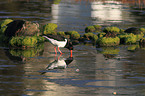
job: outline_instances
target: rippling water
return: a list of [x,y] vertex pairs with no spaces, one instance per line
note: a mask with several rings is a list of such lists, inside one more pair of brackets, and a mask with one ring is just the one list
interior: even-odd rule
[[[137,45],[128,45],[115,47],[103,48],[99,48],[90,44],[81,44],[74,46],[76,48],[73,52],[73,62],[71,57],[69,51],[64,49],[60,49],[65,53],[61,56],[55,54],[53,47],[50,43],[45,43],[44,45],[40,45],[39,47],[34,49],[20,50],[9,49],[8,47],[2,44],[0,46],[0,95],[3,96],[68,96],[112,96],[116,95],[123,96],[121,95],[130,96],[145,96],[145,58],[145,49],[141,48]],[[82,34],[84,33],[84,28],[89,25],[98,24],[105,26],[109,26],[111,25],[118,26],[121,28],[126,28],[136,26],[141,27],[145,27],[144,24],[145,11],[138,8],[134,6],[124,5],[119,2],[104,3],[100,2],[85,2],[85,0],[80,2],[69,1],[63,0],[59,4],[55,4],[51,1],[43,0],[45,1],[35,0],[0,0],[0,19],[2,20],[7,18],[16,19],[22,19],[40,23],[42,25],[50,22],[58,24],[58,30],[62,31],[75,30]],[[60,62],[64,62],[64,60],[68,60],[72,62],[66,66],[55,66],[55,69],[49,70],[54,65]]]

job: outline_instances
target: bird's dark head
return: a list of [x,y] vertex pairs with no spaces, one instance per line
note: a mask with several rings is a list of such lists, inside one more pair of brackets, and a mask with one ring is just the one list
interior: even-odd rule
[[73,50],[73,46],[72,42],[68,41],[65,47],[66,48],[70,50]]

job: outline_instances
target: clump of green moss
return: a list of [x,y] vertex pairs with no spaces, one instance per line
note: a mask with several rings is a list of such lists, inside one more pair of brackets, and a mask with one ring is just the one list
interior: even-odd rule
[[101,30],[102,26],[100,25],[92,25],[94,26],[96,30]]
[[56,33],[58,34],[56,35],[64,36],[64,38],[66,34],[64,34],[66,33],[61,31]]
[[118,36],[120,39],[120,43],[123,44],[133,44],[137,42],[137,35],[135,35],[132,33],[128,34],[123,34]]
[[9,42],[10,45],[14,47],[34,47],[38,44],[36,43],[44,42],[45,39],[43,37],[37,36],[29,37],[31,36],[24,36],[26,37],[22,36],[20,37],[12,37],[12,38]]
[[30,37],[26,36],[28,37],[24,37],[22,41],[22,46],[24,46],[25,48],[25,46],[29,47],[33,47],[36,46],[37,42],[37,38],[35,37]]
[[145,38],[141,38],[143,39],[140,39],[139,43],[140,47],[145,47]]
[[6,25],[13,21],[12,19],[6,19],[1,21],[0,22],[0,34],[4,34],[5,31],[7,27]]
[[57,28],[57,24],[51,23],[49,23],[43,26],[43,34],[51,34],[56,35],[57,34],[56,30]]
[[98,35],[99,38],[104,37],[106,33],[104,32],[100,32]]
[[101,25],[93,25],[96,30],[94,31],[96,32],[100,32],[102,27]]
[[92,40],[96,42],[98,38],[98,36],[90,32],[89,33],[85,33],[83,36],[84,38],[88,40]]
[[80,34],[76,31],[67,31],[69,32],[65,32],[65,34],[70,36],[70,39],[79,39],[80,38]]
[[24,37],[12,37],[12,38],[9,42],[10,45],[14,47],[21,47],[22,45],[22,41]]
[[139,28],[140,31],[144,34],[145,34],[145,28]]
[[120,29],[120,33],[119,31],[120,34],[124,34],[125,29],[124,31],[124,29]]
[[106,33],[106,37],[114,37],[118,34],[120,34],[120,29],[117,27],[107,27],[103,29],[103,33],[104,31]]
[[37,43],[41,43],[45,41],[45,38],[44,38],[40,36],[36,36],[37,40]]
[[142,32],[141,34],[137,34],[136,37],[137,42],[138,41],[143,38],[144,34]]
[[86,33],[91,32],[95,32],[95,30],[96,30],[94,26],[89,26],[85,28],[85,31]]
[[97,41],[98,45],[103,47],[108,46],[116,46],[120,44],[120,39],[117,37],[107,37],[109,38],[105,37],[101,37],[103,38],[99,38]]
[[91,32],[100,32],[102,27],[101,25],[94,25],[92,26],[87,26],[85,29],[85,31],[86,33]]

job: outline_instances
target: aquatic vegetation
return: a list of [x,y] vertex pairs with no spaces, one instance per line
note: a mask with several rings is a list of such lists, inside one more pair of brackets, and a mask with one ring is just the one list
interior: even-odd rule
[[[118,36],[120,39],[120,43],[123,44],[133,44],[137,42],[137,35],[135,35],[132,33],[128,34],[123,34]],[[139,38],[139,37],[138,36],[138,38]]]
[[56,35],[57,34],[56,30],[57,28],[57,24],[51,23],[49,23],[43,26],[43,34],[51,34]]
[[96,30],[101,30],[102,26],[100,25],[93,25]]
[[0,21],[0,34],[4,34],[5,31],[7,27],[7,23],[8,24],[14,20],[11,19],[7,19]]
[[89,26],[85,28],[85,32],[87,33],[90,32],[95,32],[96,28],[93,26]]
[[70,36],[70,39],[79,39],[80,38],[80,34],[76,31],[67,31],[69,32],[65,32],[65,34]]
[[140,31],[144,34],[145,34],[145,28],[139,28]]
[[145,47],[145,38],[141,38],[143,39],[140,39],[139,43],[140,47]]
[[101,25],[95,25],[91,26],[87,26],[85,29],[85,33],[94,32],[100,32],[102,27]]
[[44,42],[45,39],[43,37],[37,36],[29,37],[31,36],[24,36],[26,37],[22,36],[21,37],[15,36],[17,37],[12,37],[12,38],[9,42],[10,45],[14,47],[34,47],[39,43]]
[[117,27],[107,27],[103,29],[103,33],[104,31],[106,33],[106,37],[114,37],[118,34],[120,34],[120,29]]
[[99,38],[97,41],[98,46],[116,46],[120,44],[120,38],[116,37],[107,37],[109,38],[105,37],[101,37],[103,38]]
[[104,32],[100,32],[98,35],[99,38],[104,37],[106,33]]
[[144,34],[142,32],[141,34],[137,34],[136,37],[137,42],[138,41],[143,38]]
[[120,34],[124,34],[125,29],[124,31],[124,29],[120,29]]
[[22,42],[22,47],[32,47],[36,46],[37,42],[37,38],[35,37],[27,37],[29,36],[23,38],[21,44]]
[[96,42],[98,38],[98,36],[90,32],[88,33],[86,33],[82,36],[88,40],[92,40]]
[[64,36],[66,36],[65,32],[59,31],[61,32],[57,32],[57,35]]

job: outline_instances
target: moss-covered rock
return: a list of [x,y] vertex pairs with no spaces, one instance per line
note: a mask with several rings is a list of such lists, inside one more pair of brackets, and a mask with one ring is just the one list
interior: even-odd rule
[[90,32],[95,32],[96,30],[94,26],[89,26],[85,28],[85,32],[87,33]]
[[144,34],[145,34],[145,28],[139,28],[140,31]]
[[135,35],[132,33],[128,34],[123,34],[118,36],[120,39],[120,44],[133,44],[137,42],[137,35]]
[[100,25],[93,25],[96,30],[101,30],[102,26]]
[[57,36],[58,35],[65,37],[66,36],[65,32],[59,31],[61,32],[57,32]]
[[96,42],[98,38],[98,36],[90,32],[88,33],[86,33],[82,36],[88,40],[92,40]]
[[142,39],[144,35],[142,32],[141,34],[137,34],[136,36],[136,40],[139,41],[141,40],[139,39]]
[[5,31],[7,27],[7,23],[8,24],[14,20],[11,19],[7,19],[0,21],[0,34],[4,34]]
[[37,42],[37,38],[35,37],[24,37],[22,41],[22,46],[26,47],[24,46],[28,47],[32,47],[36,46]]
[[140,47],[145,47],[145,38],[142,38],[139,42]]
[[36,47],[37,44],[41,42],[44,42],[45,39],[43,37],[37,36],[29,37],[31,36],[24,36],[26,37],[22,36],[21,37],[15,36],[17,37],[12,37],[12,38],[9,42],[10,45],[14,47]]
[[107,27],[103,29],[103,33],[104,32],[107,34],[104,36],[109,37],[116,37],[117,34],[120,34],[120,29],[117,27]]
[[103,47],[108,46],[116,46],[120,44],[120,38],[116,37],[107,37],[109,38],[105,37],[101,37],[103,38],[99,38],[97,41],[97,43],[98,45]]
[[119,31],[120,34],[124,34],[125,29],[124,31],[124,29],[120,29],[120,33]]
[[51,23],[49,23],[43,26],[43,34],[49,34],[56,35],[57,34],[56,30],[57,28],[57,24]]
[[7,26],[8,26],[6,30],[5,31],[5,36],[9,37],[10,40],[12,38],[10,37],[17,36],[35,36],[33,35],[38,36],[39,34],[39,30],[40,32],[39,28],[39,24],[30,22],[31,21],[18,20],[14,20],[14,21],[9,23]]
[[98,34],[98,38],[104,37],[106,33],[105,32],[101,32]]
[[69,32],[65,32],[65,34],[70,36],[70,39],[79,39],[80,38],[80,34],[76,31],[67,31]]

